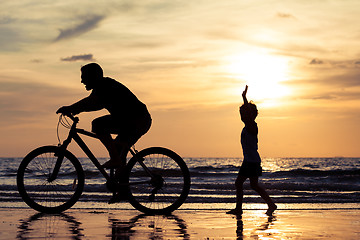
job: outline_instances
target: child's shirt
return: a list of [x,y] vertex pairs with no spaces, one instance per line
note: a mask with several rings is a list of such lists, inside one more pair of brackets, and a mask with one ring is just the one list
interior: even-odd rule
[[258,148],[257,125],[258,124],[254,123],[252,123],[256,125],[251,127],[256,127],[256,134],[254,133],[250,133],[246,126],[243,129],[241,133],[241,144],[242,146],[244,159],[243,162],[261,163],[261,159],[259,154],[258,152]]

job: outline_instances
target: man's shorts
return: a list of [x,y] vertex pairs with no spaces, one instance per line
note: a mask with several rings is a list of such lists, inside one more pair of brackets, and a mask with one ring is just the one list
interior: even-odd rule
[[243,162],[241,166],[239,171],[239,175],[247,177],[257,177],[262,175],[262,170],[261,163],[245,162]]
[[115,138],[120,141],[128,143],[130,147],[137,142],[140,137],[147,133],[150,128],[152,121],[150,115],[146,115],[144,118],[140,118],[132,120],[130,120],[126,117],[122,118],[114,117],[110,115],[106,115],[101,117],[97,118],[92,121],[92,132],[99,134],[117,134],[119,135]]

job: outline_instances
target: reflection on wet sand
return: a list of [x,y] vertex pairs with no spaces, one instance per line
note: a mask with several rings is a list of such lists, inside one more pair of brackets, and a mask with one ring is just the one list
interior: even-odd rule
[[[118,240],[123,239],[176,239],[190,239],[190,236],[187,232],[187,226],[185,221],[175,215],[170,215],[166,216],[162,215],[147,215],[141,214],[131,218],[130,220],[119,220],[114,214],[108,213],[108,220],[110,223],[110,231],[111,232],[104,230],[110,234],[97,235],[96,238],[102,238]],[[86,220],[95,221],[90,219],[84,219],[83,223],[79,221],[74,217],[68,214],[63,213],[59,214],[49,214],[37,213],[26,219],[20,219],[18,228],[17,239],[73,239],[77,240],[84,239],[89,239],[89,237],[94,237],[88,229],[81,228],[88,223]],[[98,226],[105,226],[107,222],[98,222]]]
[[[260,239],[264,234],[268,236],[269,237],[271,237],[272,233],[268,232],[267,232],[271,227],[276,220],[276,216],[274,215],[267,218],[266,217],[266,222],[263,223],[259,226],[255,228],[253,228],[247,237],[250,237],[254,239]],[[245,236],[246,238],[246,235],[244,235],[244,224],[242,216],[237,216],[236,219],[237,224],[236,233],[237,239],[240,240],[244,239]]]
[[237,239],[243,239],[243,231],[244,229],[243,226],[244,228],[243,223],[242,216],[238,216],[236,217],[237,223],[237,227],[236,231]]
[[77,209],[61,214],[50,215],[37,213],[30,209],[14,208],[0,208],[1,223],[0,228],[0,240],[17,239],[84,239],[88,240],[97,239],[188,239],[291,239],[360,239],[360,224],[359,220],[360,210],[356,209],[318,210],[285,210],[277,211],[273,217],[265,216],[264,211],[252,210],[246,211],[242,217],[237,219],[233,216],[226,214],[224,210],[180,210],[175,212],[176,215],[166,216],[151,216],[141,215],[135,210],[121,210],[105,209],[91,210]]
[[72,239],[82,239],[83,234],[82,233],[81,223],[71,216],[64,213],[58,214],[52,214],[36,213],[27,219],[23,220],[21,218],[18,230],[17,239],[39,239],[37,238],[46,239],[52,239],[60,237]]
[[142,214],[133,218],[128,221],[121,221],[117,219],[109,217],[109,221],[111,224],[111,240],[128,239],[135,239],[140,236],[144,238],[147,234],[147,239],[190,239],[190,236],[187,232],[187,227],[185,221],[174,215],[146,215]]

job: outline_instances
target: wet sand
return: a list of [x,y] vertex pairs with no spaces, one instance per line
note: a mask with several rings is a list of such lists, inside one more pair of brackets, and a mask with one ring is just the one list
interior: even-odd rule
[[241,218],[225,214],[225,210],[178,210],[169,216],[146,216],[135,210],[104,210],[82,209],[70,209],[62,214],[52,215],[40,214],[31,209],[7,208],[0,208],[0,239],[106,239],[360,239],[360,209],[312,210],[279,210],[271,217],[266,216],[264,210],[246,210]]

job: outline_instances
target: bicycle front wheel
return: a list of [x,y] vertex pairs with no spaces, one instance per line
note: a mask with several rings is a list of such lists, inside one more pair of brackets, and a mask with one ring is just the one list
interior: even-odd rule
[[138,153],[130,160],[128,165],[129,171],[129,188],[130,192],[129,201],[135,208],[147,214],[168,214],[180,207],[183,204],[187,197],[190,189],[190,174],[188,168],[182,158],[174,152],[168,149],[159,147],[153,147],[142,150]]
[[19,167],[17,174],[17,184],[19,193],[26,204],[37,211],[47,213],[59,213],[68,209],[74,205],[81,195],[84,187],[84,172],[77,158],[67,150],[61,151],[64,156],[61,162],[61,165],[55,179],[52,179],[52,175],[60,152],[59,147],[53,146],[43,146],[32,151],[24,158]]

